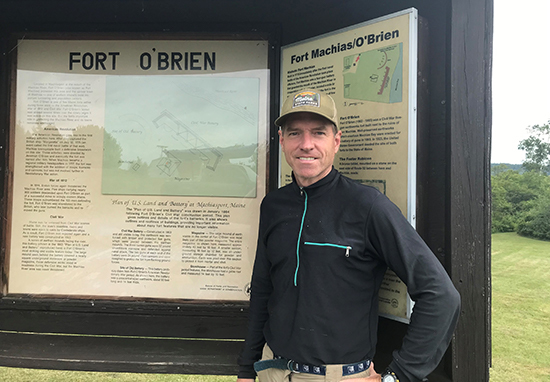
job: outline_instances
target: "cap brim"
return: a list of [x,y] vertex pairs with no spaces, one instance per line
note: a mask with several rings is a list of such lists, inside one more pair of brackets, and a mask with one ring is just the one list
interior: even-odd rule
[[287,119],[294,114],[301,113],[310,113],[319,116],[338,127],[338,125],[333,121],[328,118],[323,114],[319,112],[317,112],[313,110],[293,110],[277,118],[274,123],[279,127],[283,127],[284,124]]

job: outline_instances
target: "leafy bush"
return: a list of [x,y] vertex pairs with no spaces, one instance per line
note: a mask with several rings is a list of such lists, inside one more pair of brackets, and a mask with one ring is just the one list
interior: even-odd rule
[[550,240],[550,197],[546,195],[543,197],[539,198],[532,208],[524,214],[522,218],[517,225],[517,233],[523,236],[544,240]]
[[[539,172],[530,171],[521,174],[517,171],[503,169],[497,169],[492,177],[492,232],[511,232],[518,231],[520,222],[522,224],[524,235],[529,237],[540,238],[539,236],[533,236],[532,232],[536,232],[540,235],[539,229],[533,229],[533,225],[540,226],[544,233],[544,207],[540,207],[543,200],[550,199],[550,177]],[[541,211],[541,215],[533,215],[536,211]],[[550,225],[550,219],[545,221]]]

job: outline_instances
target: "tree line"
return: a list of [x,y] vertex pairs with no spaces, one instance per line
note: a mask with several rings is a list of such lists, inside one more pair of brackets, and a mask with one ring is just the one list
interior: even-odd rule
[[518,148],[525,151],[527,157],[519,170],[515,170],[504,164],[492,166],[492,232],[516,232],[520,235],[543,240],[550,240],[550,121],[544,125],[536,125],[529,127],[530,136],[520,142]]

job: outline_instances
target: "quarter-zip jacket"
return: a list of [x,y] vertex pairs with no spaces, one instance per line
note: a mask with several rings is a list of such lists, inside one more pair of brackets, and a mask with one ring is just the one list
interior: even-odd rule
[[294,182],[268,194],[262,202],[257,250],[252,279],[248,335],[239,360],[241,378],[254,378],[253,363],[260,358],[263,345],[267,342],[275,354],[293,360],[314,365],[354,363],[374,356],[377,338],[378,310],[378,292],[387,267],[391,268],[407,285],[409,294],[415,302],[414,310],[402,348],[394,352],[391,366],[403,380],[417,381],[429,374],[438,364],[448,345],[458,317],[459,295],[441,264],[394,204],[384,195],[374,188],[357,183],[332,169],[331,173],[313,185],[301,188]]

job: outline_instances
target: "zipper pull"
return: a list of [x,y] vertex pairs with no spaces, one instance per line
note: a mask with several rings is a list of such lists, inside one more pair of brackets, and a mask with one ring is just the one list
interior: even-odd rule
[[304,192],[303,187],[300,187],[300,195],[303,196],[304,194]]
[[345,256],[348,257],[349,257],[349,253],[352,248],[353,247],[348,246],[347,245],[346,250]]

